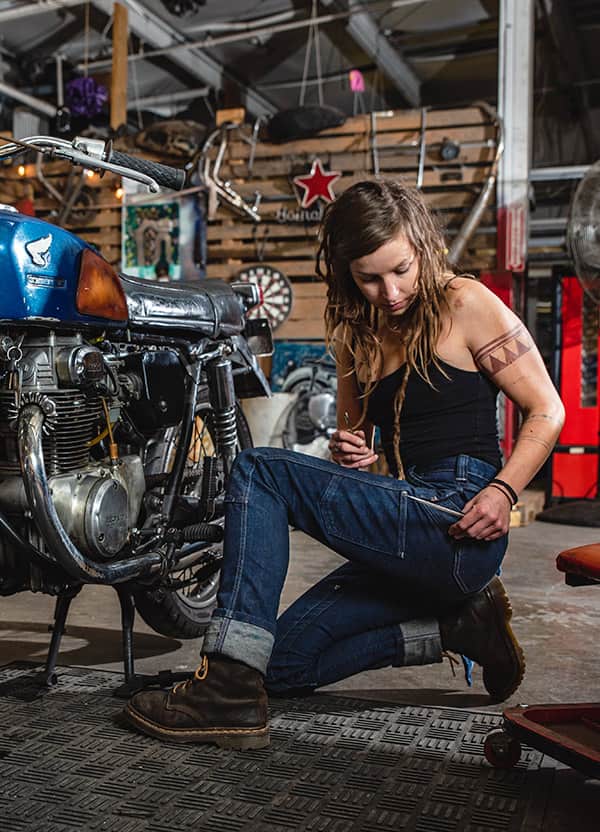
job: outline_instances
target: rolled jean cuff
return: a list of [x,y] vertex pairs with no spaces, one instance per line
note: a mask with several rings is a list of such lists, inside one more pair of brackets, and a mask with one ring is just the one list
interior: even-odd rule
[[202,652],[206,654],[222,654],[234,660],[242,662],[257,670],[262,674],[266,675],[267,666],[273,649],[274,637],[269,631],[255,625],[228,618],[217,618],[213,616],[204,635]]
[[437,619],[431,618],[423,618],[400,623],[399,627],[403,649],[402,666],[422,665],[442,662],[442,654],[441,636]]

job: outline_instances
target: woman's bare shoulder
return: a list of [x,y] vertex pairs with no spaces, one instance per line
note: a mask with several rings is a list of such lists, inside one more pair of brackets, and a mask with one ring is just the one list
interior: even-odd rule
[[453,317],[469,316],[484,312],[492,313],[500,311],[504,304],[494,293],[478,280],[472,277],[459,275],[452,278],[447,283],[446,295]]

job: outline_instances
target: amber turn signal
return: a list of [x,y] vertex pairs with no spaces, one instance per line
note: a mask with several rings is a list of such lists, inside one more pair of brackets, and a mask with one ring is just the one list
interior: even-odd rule
[[79,313],[116,321],[126,321],[128,317],[126,298],[119,278],[115,270],[102,258],[91,250],[86,248],[82,255],[76,301],[76,308]]

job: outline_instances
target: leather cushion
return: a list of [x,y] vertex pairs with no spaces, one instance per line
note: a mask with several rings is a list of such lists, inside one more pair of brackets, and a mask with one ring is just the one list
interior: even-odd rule
[[600,579],[600,543],[594,543],[569,549],[562,552],[558,555],[556,563],[558,570],[567,573],[572,573],[596,579]]

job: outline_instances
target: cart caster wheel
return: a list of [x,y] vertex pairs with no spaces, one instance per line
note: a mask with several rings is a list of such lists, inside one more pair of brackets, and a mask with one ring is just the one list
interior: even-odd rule
[[509,769],[515,766],[519,762],[521,755],[521,745],[519,741],[503,730],[497,730],[488,734],[484,742],[484,754],[487,760],[493,767],[503,769]]

